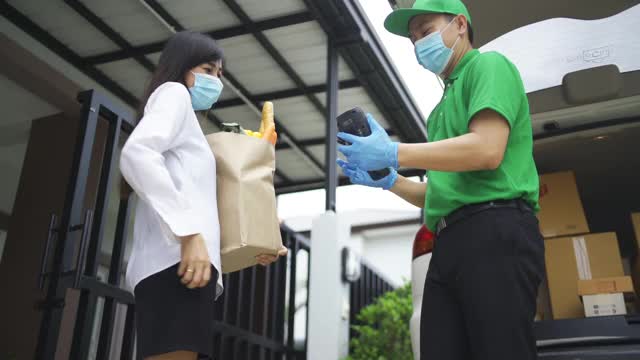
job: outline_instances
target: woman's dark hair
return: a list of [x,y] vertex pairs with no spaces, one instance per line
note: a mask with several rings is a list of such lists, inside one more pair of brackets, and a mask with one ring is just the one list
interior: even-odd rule
[[[183,84],[186,88],[185,77],[188,71],[201,64],[223,60],[223,53],[222,49],[213,38],[201,33],[189,31],[183,31],[177,33],[170,38],[166,44],[160,57],[158,65],[151,77],[148,83],[138,108],[138,119],[142,118],[146,104],[150,96],[158,87],[167,82],[177,82]],[[121,184],[121,193],[122,197],[126,197],[133,191],[123,178]]]
[[211,62],[215,62],[223,59],[223,52],[214,39],[204,34],[190,31],[183,31],[172,36],[166,44],[160,57],[158,65],[151,78],[147,86],[138,110],[138,117],[142,117],[144,108],[150,96],[158,87],[166,82],[178,82],[186,86],[185,81],[185,76],[189,70],[201,64]]

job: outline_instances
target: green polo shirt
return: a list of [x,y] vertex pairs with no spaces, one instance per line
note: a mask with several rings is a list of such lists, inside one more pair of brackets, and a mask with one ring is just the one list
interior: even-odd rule
[[439,220],[464,205],[480,203],[495,200],[502,200],[523,198],[538,212],[538,196],[539,190],[537,170],[533,158],[533,148],[532,129],[528,101],[521,78],[517,69],[507,58],[496,52],[481,53],[477,50],[472,50],[465,55],[449,77],[445,81],[446,86],[441,100],[429,116],[427,124],[428,140],[434,142],[459,136],[469,133],[469,122],[478,112],[485,109],[491,109],[503,116],[509,124],[511,129],[503,161],[496,170],[457,172],[427,171],[428,184],[425,200],[425,223],[430,230],[434,231]]

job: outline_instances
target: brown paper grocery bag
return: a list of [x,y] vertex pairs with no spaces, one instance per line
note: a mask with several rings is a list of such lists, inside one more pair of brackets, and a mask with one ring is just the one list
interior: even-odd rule
[[217,195],[219,218],[221,229],[221,250],[222,272],[227,273],[238,271],[257,264],[255,257],[261,254],[277,254],[282,245],[282,241],[277,213],[275,192],[273,182],[275,167],[275,147],[266,141],[241,134],[221,132],[208,135],[207,139],[216,159],[217,173]]

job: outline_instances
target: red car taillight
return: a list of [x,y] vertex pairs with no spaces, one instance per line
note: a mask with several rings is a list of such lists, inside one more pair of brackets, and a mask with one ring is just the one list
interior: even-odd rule
[[427,226],[422,225],[415,237],[413,245],[413,259],[432,252],[435,235],[430,231],[425,227]]

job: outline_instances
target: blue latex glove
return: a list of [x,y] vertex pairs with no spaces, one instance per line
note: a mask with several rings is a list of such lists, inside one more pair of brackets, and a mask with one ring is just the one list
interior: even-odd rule
[[398,174],[396,170],[392,168],[389,169],[390,171],[389,175],[379,180],[373,180],[368,172],[360,169],[353,164],[345,162],[345,161],[338,159],[337,164],[341,167],[342,171],[350,180],[352,184],[362,185],[370,187],[379,188],[386,190],[388,190],[392,188],[397,180]]
[[372,171],[390,167],[396,169],[398,168],[398,143],[392,142],[385,130],[380,126],[370,114],[367,114],[367,118],[372,134],[366,137],[361,137],[341,132],[337,134],[338,138],[350,143],[352,145],[342,145],[337,148],[347,159],[348,163],[355,165],[358,169],[366,171]]

